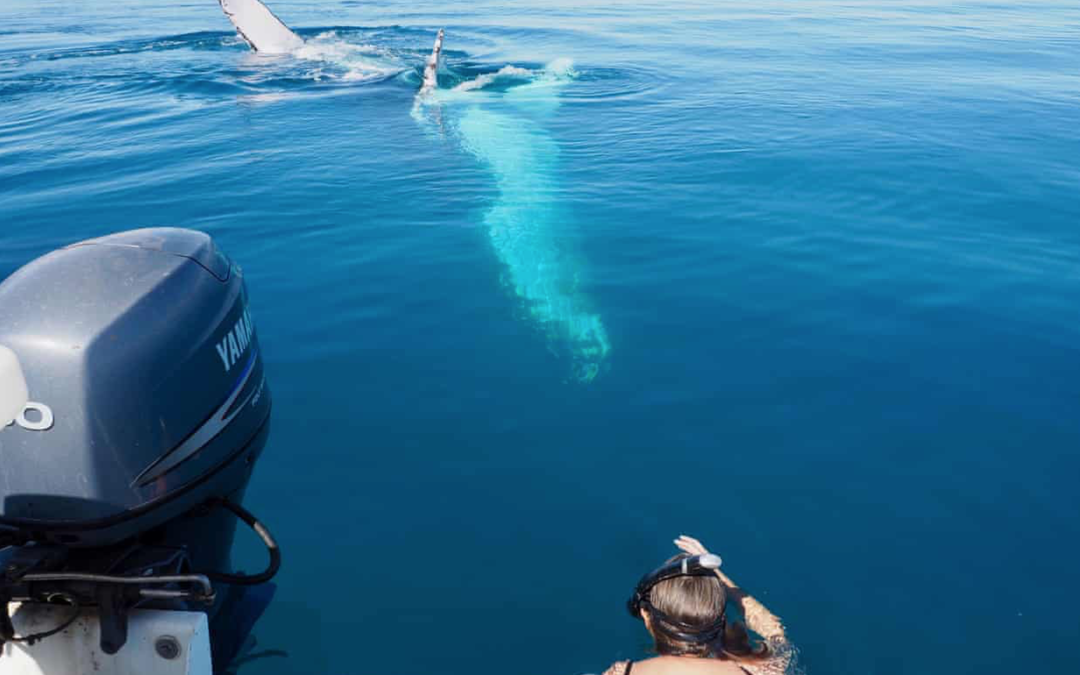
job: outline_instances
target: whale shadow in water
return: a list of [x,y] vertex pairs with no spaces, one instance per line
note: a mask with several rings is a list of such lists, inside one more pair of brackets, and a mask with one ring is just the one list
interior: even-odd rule
[[483,222],[495,254],[504,267],[506,284],[524,304],[530,319],[547,334],[553,352],[570,356],[574,380],[590,382],[605,369],[611,346],[602,320],[580,288],[582,271],[578,256],[572,253],[572,213],[560,200],[559,147],[544,127],[544,121],[560,107],[559,92],[575,76],[569,61],[561,59],[538,71],[509,66],[458,84],[454,88],[420,92],[413,115],[419,122],[456,138],[463,149],[491,169],[499,194],[484,213]]

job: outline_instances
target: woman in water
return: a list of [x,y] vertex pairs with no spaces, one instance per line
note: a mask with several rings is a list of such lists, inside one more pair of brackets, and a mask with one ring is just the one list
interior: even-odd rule
[[[658,656],[638,662],[622,661],[614,663],[603,675],[643,675],[779,675],[788,671],[793,653],[780,620],[718,569],[719,561],[696,539],[684,535],[675,540],[676,546],[684,552],[668,561],[668,565],[643,579],[630,603],[631,611],[639,614],[653,638]],[[747,624],[726,621],[724,614],[729,598],[740,606]],[[764,642],[752,645],[747,627],[762,637]]]

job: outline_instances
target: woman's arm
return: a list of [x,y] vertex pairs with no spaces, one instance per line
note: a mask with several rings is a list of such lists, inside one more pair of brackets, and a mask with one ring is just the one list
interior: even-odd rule
[[[757,633],[770,642],[786,642],[785,630],[779,618],[772,613],[762,604],[739,587],[724,573],[717,569],[716,573],[723,584],[727,587],[728,595],[740,605],[745,618],[747,627]],[[708,550],[696,539],[682,534],[674,543],[681,550],[692,555],[700,555],[707,554]]]

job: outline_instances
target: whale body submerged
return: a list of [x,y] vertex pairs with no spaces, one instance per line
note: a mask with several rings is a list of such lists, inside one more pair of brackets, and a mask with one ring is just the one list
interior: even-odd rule
[[[602,321],[580,290],[580,267],[567,248],[567,225],[573,220],[558,198],[558,148],[540,121],[559,107],[558,91],[573,75],[568,63],[555,63],[540,71],[509,66],[442,91],[438,90],[438,72],[445,33],[440,30],[425,64],[413,114],[421,122],[425,108],[442,124],[442,107],[453,107],[453,127],[463,149],[491,169],[499,193],[485,213],[484,222],[493,250],[506,271],[505,280],[536,325],[545,332],[556,352],[569,352],[574,379],[589,382],[601,372],[611,347]],[[238,32],[254,51],[269,54],[297,53],[306,43],[258,0],[219,0],[221,7]],[[520,83],[497,98],[484,89],[501,78]]]
[[[568,60],[560,60],[538,71],[509,66],[443,90],[424,89],[416,96],[419,107],[428,108],[440,127],[445,121],[463,148],[491,171],[497,192],[482,218],[494,252],[503,266],[505,283],[520,301],[531,322],[544,332],[554,353],[568,355],[574,380],[589,382],[602,372],[611,348],[603,321],[582,289],[583,267],[575,250],[573,211],[563,203],[558,146],[547,130],[545,121],[560,107],[559,91],[576,76]],[[484,88],[510,81],[514,86],[496,95]],[[428,63],[431,70],[443,45],[440,38]]]

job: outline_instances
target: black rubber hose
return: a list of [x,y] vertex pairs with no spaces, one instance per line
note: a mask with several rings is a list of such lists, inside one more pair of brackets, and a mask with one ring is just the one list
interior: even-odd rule
[[212,581],[240,585],[255,585],[263,583],[273,578],[281,567],[281,553],[276,541],[266,527],[252,514],[237,503],[226,500],[221,500],[215,503],[226,508],[243,521],[258,535],[267,548],[270,558],[268,566],[263,572],[253,575],[216,572],[208,572],[202,573]]

